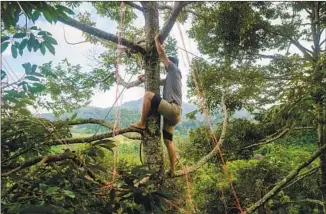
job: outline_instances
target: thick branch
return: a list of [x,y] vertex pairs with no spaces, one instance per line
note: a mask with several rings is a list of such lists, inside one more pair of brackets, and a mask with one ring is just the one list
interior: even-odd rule
[[[66,19],[59,17],[58,20],[63,23],[78,29],[82,31],[90,34],[99,38],[110,41],[116,43],[118,43],[118,38],[116,35],[109,33],[106,32],[91,26],[89,26],[80,22],[69,17]],[[121,38],[121,45],[125,46],[134,50],[137,52],[144,54],[145,54],[145,50],[143,48],[128,40],[123,38]]]
[[223,111],[224,116],[223,119],[222,131],[218,142],[210,153],[209,153],[201,159],[194,165],[189,167],[187,167],[187,172],[183,171],[185,170],[180,170],[176,171],[174,176],[172,177],[177,177],[182,176],[187,173],[191,173],[195,171],[202,166],[209,160],[214,156],[216,155],[223,143],[225,138],[227,128],[228,120],[228,114],[224,99],[224,95],[223,97],[222,95],[221,104]]
[[[100,134],[82,138],[69,138],[56,140],[51,143],[51,145],[58,145],[67,144],[84,143],[90,143],[97,140],[101,140],[101,139],[113,137],[114,133],[112,132],[108,132],[106,133]],[[129,128],[121,129],[119,130],[118,134],[122,134],[130,132],[136,132],[141,133],[141,130],[135,128],[127,127]],[[115,135],[117,135],[116,133]]]
[[[172,11],[173,9],[173,7],[168,5],[158,5],[158,9],[161,10],[168,10]],[[205,17],[200,15],[195,12],[196,11],[185,9],[184,11],[192,14],[198,17],[207,18]]]
[[247,212],[245,213],[249,214],[253,213],[253,212],[269,200],[275,195],[288,183],[295,177],[299,174],[301,170],[309,165],[317,158],[326,150],[326,144],[325,144],[307,160],[301,164],[295,169],[292,171],[284,178],[271,190],[258,201],[253,205],[246,210]]
[[175,5],[173,9],[169,18],[162,29],[161,30],[159,34],[159,38],[161,43],[163,43],[168,36],[177,18],[183,7],[190,3],[190,2],[181,1],[179,2],[175,2]]
[[124,3],[142,12],[144,11],[144,8],[141,6],[133,2],[128,1],[124,1]]
[[[35,158],[35,159],[22,163],[21,165],[7,172],[3,173],[1,173],[1,177],[5,177],[8,176],[13,173],[17,172],[21,170],[32,166],[40,163],[50,163],[58,161],[60,161],[68,159],[75,159],[76,157],[76,155],[71,152],[64,152],[64,153],[56,155],[49,155]],[[14,168],[9,165],[5,168]]]

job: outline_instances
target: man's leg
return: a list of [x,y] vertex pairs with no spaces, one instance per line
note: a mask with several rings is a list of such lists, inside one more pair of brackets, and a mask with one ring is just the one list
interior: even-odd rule
[[164,138],[164,142],[167,148],[169,157],[170,165],[170,170],[171,176],[174,175],[176,162],[176,152],[175,147],[172,141],[165,139]]
[[146,120],[146,119],[151,108],[151,103],[154,96],[154,93],[149,91],[146,91],[144,97],[143,103],[142,110],[141,120],[140,121],[136,123],[131,125],[133,127],[143,129],[145,128]]

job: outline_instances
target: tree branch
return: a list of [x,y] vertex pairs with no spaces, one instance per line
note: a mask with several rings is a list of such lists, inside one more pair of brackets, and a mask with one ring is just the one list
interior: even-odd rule
[[[161,10],[168,10],[172,11],[173,9],[173,7],[168,5],[158,5],[158,9]],[[184,11],[192,14],[198,17],[201,17],[206,19],[207,18],[203,16],[196,13],[195,11],[186,9]]]
[[[287,134],[290,130],[290,128],[287,128],[281,131],[279,131],[268,136],[262,140],[258,143],[247,146],[241,149],[241,151],[243,150],[250,149],[250,148],[262,145],[268,144],[273,142]],[[272,136],[277,135],[274,137]]]
[[[90,34],[102,39],[116,43],[118,43],[118,38],[116,35],[109,33],[106,32],[91,26],[89,26],[78,21],[69,17],[67,19],[61,18],[63,17],[58,17],[58,20],[63,23],[78,29],[82,31]],[[142,53],[140,54],[145,54],[146,52],[143,48],[128,40],[123,38],[121,38],[121,45],[125,46],[132,49],[137,52]]]
[[183,7],[190,3],[191,2],[182,1],[178,1],[180,2],[175,2],[175,5],[173,9],[172,10],[171,14],[169,18],[162,29],[161,30],[159,34],[159,39],[162,44],[168,36],[177,18]]
[[[97,140],[101,140],[101,139],[113,137],[114,133],[112,132],[108,132],[106,133],[100,134],[82,138],[73,138],[59,139],[52,142],[51,145],[58,145],[67,144],[84,143],[90,143]],[[121,129],[120,129],[118,133],[118,134],[122,134],[130,132],[133,132],[142,133],[142,131],[138,129],[130,127],[127,128]],[[117,135],[116,133],[115,135]]]
[[301,170],[309,165],[317,158],[326,150],[326,144],[325,144],[316,152],[308,159],[304,162],[300,164],[297,168],[292,171],[284,178],[271,190],[258,201],[253,205],[247,209],[246,208],[246,213],[249,214],[253,213],[253,212],[269,200],[275,195],[288,183],[299,174]]
[[297,179],[292,182],[288,185],[283,188],[284,189],[285,189],[291,186],[295,183],[303,179],[312,175],[316,173],[320,167],[321,166],[317,166],[301,174],[299,174]]
[[46,163],[50,163],[58,161],[60,161],[68,159],[75,159],[76,157],[76,155],[74,153],[70,152],[64,152],[64,153],[56,155],[49,155],[35,158],[35,159],[28,161],[25,162],[16,167],[14,166],[6,166],[5,169],[10,168],[8,169],[15,167],[15,168],[7,172],[3,173],[1,173],[1,177],[5,177],[8,176],[13,173],[17,172],[21,170],[32,166],[38,164]]
[[142,12],[144,11],[144,8],[141,6],[133,2],[127,1],[123,1],[124,3]]
[[268,136],[262,140],[259,141],[259,143],[253,144],[243,148],[240,151],[252,148],[253,147],[259,146],[271,143],[284,136],[290,131],[293,130],[312,129],[316,129],[313,127],[297,127],[297,128],[290,129],[292,128],[287,128],[281,131],[278,131],[274,133],[273,134]]
[[189,167],[187,167],[187,172],[183,171],[185,170],[180,170],[176,171],[174,176],[172,177],[179,177],[189,173],[191,173],[195,171],[202,166],[216,154],[220,149],[220,145],[221,147],[223,143],[226,135],[226,133],[228,122],[228,114],[224,99],[224,94],[221,99],[221,104],[223,111],[224,116],[223,119],[222,131],[218,142],[215,146],[212,151],[198,161],[196,164]]
[[119,84],[123,86],[127,89],[138,86],[144,82],[145,81],[137,80],[133,81],[128,83],[124,81],[122,77],[117,73],[116,76],[117,74],[117,78],[119,78]]

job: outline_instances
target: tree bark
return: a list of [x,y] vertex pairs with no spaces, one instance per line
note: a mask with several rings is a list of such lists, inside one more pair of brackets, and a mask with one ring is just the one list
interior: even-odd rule
[[[159,61],[157,53],[155,48],[154,39],[155,34],[159,29],[159,24],[157,2],[141,2],[143,6],[143,12],[145,20],[145,32],[146,36],[145,39],[147,47],[146,46],[147,53],[144,57],[145,79],[145,90],[150,91],[154,93],[159,94],[159,84],[160,78]],[[146,129],[145,129],[142,141],[143,146],[144,160],[144,164],[148,164],[150,168],[155,170],[153,177],[154,180],[159,181],[162,179],[163,171],[163,150],[161,141],[160,128],[160,115],[156,112],[151,111],[147,119]]]
[[[319,149],[326,145],[326,106],[325,95],[326,91],[323,83],[323,79],[325,78],[324,70],[326,69],[320,61],[321,60],[320,56],[321,52],[320,40],[320,36],[322,31],[322,27],[320,23],[320,11],[319,2],[311,2],[311,15],[310,17],[312,37],[314,44],[312,65],[314,73],[315,90],[313,92],[313,96],[315,101],[317,125],[318,143]],[[322,196],[324,211],[325,213],[326,203],[326,156],[325,152],[320,155],[321,179],[320,189]]]

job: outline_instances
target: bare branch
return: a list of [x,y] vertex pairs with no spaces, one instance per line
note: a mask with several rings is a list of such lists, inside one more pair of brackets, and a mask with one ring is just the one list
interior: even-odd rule
[[[8,176],[13,173],[17,172],[21,170],[32,166],[38,164],[42,164],[55,162],[64,160],[69,159],[75,159],[76,157],[76,155],[74,153],[70,152],[64,152],[64,153],[56,155],[49,155],[35,158],[35,159],[28,161],[25,162],[16,167],[17,166],[14,166],[15,168],[7,172],[3,173],[1,173],[1,177],[5,177]],[[8,165],[10,166],[6,166],[5,169],[9,168],[10,169],[14,167],[12,166]]]
[[307,199],[295,201],[287,201],[276,203],[277,206],[285,206],[285,205],[298,203],[299,204],[306,203],[310,203],[314,204],[319,205],[322,207],[324,206],[322,201],[319,200],[306,198]]
[[312,175],[316,173],[320,167],[321,166],[317,166],[301,174],[299,174],[297,179],[292,182],[288,185],[283,188],[284,189],[285,189],[291,186],[295,183],[302,180],[303,179]]
[[177,18],[183,7],[190,3],[191,2],[182,1],[178,1],[180,2],[175,2],[175,5],[171,12],[171,14],[169,18],[162,29],[161,30],[159,34],[159,39],[162,44],[168,36]]
[[127,1],[123,1],[124,3],[142,12],[144,11],[144,8],[141,6],[133,2]]
[[320,44],[319,46],[322,46],[326,41],[326,39],[324,39]]
[[216,154],[220,149],[220,145],[221,147],[223,143],[226,135],[226,133],[228,122],[228,114],[224,99],[224,95],[223,95],[221,100],[221,104],[223,111],[224,116],[223,118],[223,122],[221,134],[218,142],[210,153],[209,153],[197,162],[196,164],[189,167],[187,167],[187,172],[183,171],[185,170],[180,170],[176,171],[174,176],[172,177],[178,177],[182,176],[187,173],[191,173],[195,171],[202,166]]
[[[241,149],[242,150],[250,149],[250,148],[263,145],[271,143],[282,137],[287,134],[290,130],[290,128],[287,128],[281,131],[279,131],[269,136],[268,136],[262,140],[258,143],[250,145]],[[273,136],[276,134],[276,135],[274,138]]]
[[117,78],[119,78],[119,84],[123,86],[127,89],[129,89],[129,88],[138,86],[144,82],[145,81],[138,80],[134,80],[136,81],[130,82],[128,83],[124,81],[122,77],[118,74],[117,73]]
[[259,143],[253,144],[243,148],[240,151],[252,148],[253,147],[259,146],[271,143],[275,141],[289,133],[291,130],[295,130],[312,129],[316,129],[313,127],[297,127],[297,128],[290,129],[292,128],[286,128],[282,130],[276,132],[271,135],[268,136],[262,140],[259,141]]
[[[118,43],[118,38],[116,35],[109,33],[106,32],[94,27],[90,26],[89,26],[78,21],[69,17],[65,19],[61,17],[58,17],[58,20],[63,23],[78,29],[82,31],[90,34],[99,38],[116,43]],[[145,54],[146,52],[143,48],[128,40],[123,38],[121,38],[121,45],[125,46],[134,50],[135,51],[140,53]]]
[[275,187],[271,190],[258,201],[246,210],[246,213],[249,214],[253,213],[253,212],[269,200],[275,195],[288,183],[300,173],[300,171],[309,165],[317,158],[326,150],[326,144],[321,147],[308,159],[304,162],[300,164],[297,168],[293,170],[284,178],[277,184],[276,183]]
[[[89,137],[77,138],[73,138],[59,139],[52,142],[51,145],[59,145],[66,144],[85,143],[90,143],[94,141],[103,139],[113,137],[114,133],[112,132],[109,132],[105,133],[91,136]],[[120,129],[118,133],[118,134],[122,134],[130,132],[133,132],[142,133],[142,131],[138,129],[130,127],[127,128],[121,129]],[[117,135],[116,133],[115,135]]]

